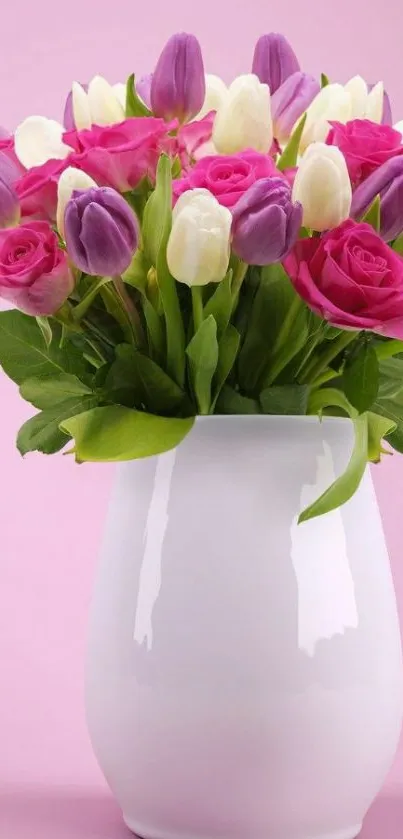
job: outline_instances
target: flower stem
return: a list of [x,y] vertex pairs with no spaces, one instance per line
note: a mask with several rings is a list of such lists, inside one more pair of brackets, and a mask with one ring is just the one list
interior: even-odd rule
[[196,333],[201,325],[204,319],[203,305],[202,294],[202,290],[200,286],[191,286],[192,304],[193,313],[194,329],[194,333]]
[[308,366],[299,380],[301,384],[309,384],[316,381],[320,375],[343,350],[347,346],[358,337],[359,332],[355,331],[343,331],[339,337],[329,342],[329,347],[323,351],[319,358],[315,358]]
[[133,334],[135,344],[139,347],[143,347],[145,344],[145,339],[144,332],[140,317],[136,307],[133,301],[127,291],[124,282],[120,276],[113,276],[113,285],[116,293],[127,314]]

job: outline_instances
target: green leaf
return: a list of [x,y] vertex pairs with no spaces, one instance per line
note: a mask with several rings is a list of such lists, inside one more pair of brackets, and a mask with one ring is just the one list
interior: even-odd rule
[[231,386],[225,385],[220,394],[217,401],[216,410],[216,414],[233,415],[248,415],[261,414],[261,408],[258,400],[252,399],[245,396],[234,390]]
[[311,505],[302,512],[299,517],[299,523],[324,514],[339,507],[348,501],[354,494],[358,488],[366,468],[368,451],[368,415],[364,413],[354,418],[354,446],[350,461],[344,473]]
[[0,311],[0,363],[6,374],[19,385],[29,377],[56,376],[62,373],[74,373],[80,378],[85,377],[87,367],[81,351],[69,342],[64,349],[60,349],[55,340],[50,346],[46,346],[41,330],[35,319],[16,310]]
[[375,349],[379,360],[386,359],[403,353],[403,341],[396,339],[386,340],[375,344]]
[[156,266],[161,247],[168,238],[172,222],[172,187],[171,162],[168,156],[161,154],[158,164],[155,189],[151,194],[148,200],[144,211],[142,232],[144,249],[146,257],[152,265]]
[[41,331],[44,340],[47,347],[49,347],[52,342],[53,335],[51,326],[48,317],[41,316],[37,316],[36,319],[38,325]]
[[97,296],[101,288],[113,279],[110,277],[102,277],[95,280],[90,288],[78,304],[73,310],[73,319],[77,324],[84,317]]
[[297,163],[299,148],[306,120],[306,113],[304,115],[297,125],[278,161],[276,165],[280,171],[295,167]]
[[122,280],[126,283],[137,289],[142,295],[146,294],[148,272],[150,268],[150,262],[142,250],[138,250],[134,255],[130,265],[122,275]]
[[132,406],[143,407],[153,413],[163,413],[172,411],[180,405],[184,397],[184,393],[174,381],[149,357],[144,355],[131,345],[123,344],[116,348],[116,361],[112,364],[106,380],[106,388],[112,393],[122,391],[133,395]]
[[226,330],[219,341],[218,354],[218,360],[216,372],[214,378],[214,396],[212,408],[214,410],[219,395],[236,361],[240,343],[240,335],[233,325],[229,324]]
[[40,410],[51,408],[69,399],[92,394],[91,389],[84,384],[74,375],[65,373],[60,373],[57,377],[53,376],[32,377],[27,379],[20,385],[20,393],[22,397]]
[[367,340],[364,344],[358,345],[357,349],[347,357],[342,376],[343,386],[346,395],[351,404],[361,413],[366,411],[371,407],[377,396],[379,385],[379,367],[377,355],[374,348]]
[[313,391],[308,402],[308,413],[321,415],[324,410],[331,407],[336,407],[344,412],[352,418],[356,417],[357,413],[356,409],[350,404],[344,393],[336,388],[326,388]]
[[93,409],[62,422],[61,426],[64,431],[74,438],[75,442],[74,452],[77,460],[81,462],[123,461],[157,455],[177,447],[194,425],[194,418],[167,418],[141,412],[120,406],[107,406]]
[[377,463],[380,461],[382,454],[389,453],[382,448],[382,441],[389,434],[396,430],[396,425],[392,420],[371,412],[368,412],[368,460]]
[[380,230],[380,195],[377,195],[369,208],[362,219],[362,221],[367,223],[371,225],[375,230],[378,234]]
[[210,411],[212,395],[212,380],[217,368],[219,352],[217,337],[217,325],[213,316],[209,315],[202,323],[198,330],[186,348],[186,354],[188,358],[190,379],[200,414],[208,414]]
[[204,308],[204,315],[206,319],[211,314],[215,319],[217,326],[217,334],[219,338],[223,335],[228,325],[230,319],[233,304],[231,291],[232,271],[229,271],[224,279],[218,284],[216,289]]
[[135,75],[131,74],[128,79],[126,85],[126,118],[135,117],[145,117],[152,116],[152,113],[142,101],[137,93],[135,85]]
[[401,233],[394,241],[392,247],[395,252],[402,256],[403,256],[403,233]]
[[164,361],[166,353],[166,343],[164,323],[162,318],[148,300],[144,298],[143,303],[143,310],[147,328],[148,341],[152,358],[162,365]]
[[270,387],[261,392],[259,399],[264,414],[279,415],[305,415],[307,412],[308,401],[310,390],[309,385],[286,385]]
[[94,395],[68,399],[44,410],[31,418],[20,428],[17,438],[17,447],[22,456],[31,451],[39,451],[46,454],[52,454],[60,450],[67,443],[68,438],[59,427],[62,421],[94,407],[98,401]]
[[323,73],[321,73],[321,87],[322,89],[330,84],[329,79],[327,75]]

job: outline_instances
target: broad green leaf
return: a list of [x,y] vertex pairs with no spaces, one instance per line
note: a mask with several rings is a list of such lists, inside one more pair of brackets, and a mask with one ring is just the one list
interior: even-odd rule
[[228,325],[231,315],[233,301],[231,291],[232,271],[229,271],[225,278],[218,284],[216,289],[204,308],[204,315],[206,319],[210,314],[213,315],[217,325],[217,334],[219,338],[223,335]]
[[240,343],[240,335],[232,324],[229,324],[224,333],[219,341],[218,354],[218,362],[213,384],[214,396],[212,408],[214,409],[220,393],[236,361]]
[[258,400],[252,399],[242,395],[231,387],[227,385],[225,385],[218,398],[215,413],[227,415],[249,415],[260,414],[262,413],[259,402]]
[[305,113],[304,115],[297,125],[278,161],[277,162],[277,168],[281,171],[295,167],[297,164],[299,148],[306,120],[307,117]]
[[65,345],[64,349],[60,349],[56,341],[47,347],[43,338],[42,332],[35,319],[16,310],[0,311],[0,364],[8,376],[19,385],[25,380],[32,377],[55,376],[65,372],[75,374],[80,378],[85,377],[87,367],[81,351],[69,342]]
[[161,365],[163,364],[166,354],[166,341],[164,323],[162,318],[148,300],[144,298],[143,303],[143,311],[146,322],[148,339],[151,357]]
[[48,317],[41,316],[37,316],[36,319],[38,325],[40,329],[46,345],[48,348],[52,342],[53,335],[51,326]]
[[190,380],[200,414],[209,414],[212,398],[212,380],[217,368],[219,353],[217,338],[217,325],[213,316],[209,315],[202,323],[198,330],[186,348],[186,354],[188,358]]
[[389,453],[382,448],[382,440],[386,438],[388,434],[393,433],[396,429],[396,424],[391,420],[369,411],[368,416],[368,460],[376,463],[380,461],[382,454]]
[[357,413],[356,409],[349,403],[344,393],[336,388],[325,388],[318,390],[314,390],[309,398],[308,405],[308,413],[321,415],[323,411],[328,408],[335,407],[343,411],[352,418],[356,417]]
[[399,341],[398,339],[392,339],[390,340],[383,341],[375,344],[375,349],[379,360],[387,359],[398,355],[403,353],[403,341]]
[[180,405],[184,398],[184,394],[177,384],[150,358],[144,355],[131,345],[123,344],[116,348],[116,359],[111,367],[106,380],[106,389],[112,393],[127,392],[133,397],[132,406],[143,407],[152,413],[163,413],[172,411]]
[[107,406],[93,409],[62,422],[60,427],[74,439],[75,443],[74,451],[77,461],[103,462],[108,461],[123,461],[157,455],[177,447],[190,431],[194,423],[194,418],[167,418],[141,412],[120,406]]
[[324,73],[321,73],[321,88],[323,88],[329,85],[329,80],[328,76]]
[[137,93],[135,85],[135,75],[131,74],[128,79],[126,85],[126,118],[135,117],[143,117],[152,116],[152,113],[142,101]]
[[87,411],[96,405],[97,401],[96,396],[82,396],[68,399],[44,410],[31,418],[20,428],[17,438],[17,447],[22,456],[31,451],[39,451],[46,454],[52,454],[60,450],[68,442],[68,438],[64,432],[60,430],[60,423],[70,417],[75,416],[82,411]]
[[394,449],[400,453],[403,453],[403,422],[399,422],[401,423],[397,426],[395,431],[389,433],[385,441],[390,444],[392,447]]
[[273,415],[305,415],[307,412],[308,401],[310,390],[308,385],[295,385],[273,386],[268,388],[261,392],[259,399],[263,413]]
[[93,394],[91,390],[73,374],[61,373],[56,376],[51,376],[33,377],[26,380],[20,385],[20,393],[22,397],[40,410],[51,408],[70,399]]
[[144,212],[142,233],[144,250],[146,257],[152,265],[156,266],[161,247],[168,237],[172,222],[172,189],[171,160],[165,155],[161,155],[158,164],[155,189],[151,194],[147,202]]
[[369,410],[376,398],[379,386],[379,365],[377,355],[373,346],[369,342],[357,346],[357,350],[347,357],[342,376],[343,386],[346,395],[351,404],[361,413]]
[[378,234],[380,230],[380,195],[377,195],[369,208],[366,212],[362,219],[362,221],[367,223],[373,227]]
[[357,416],[353,419],[354,427],[354,446],[350,461],[344,473],[311,505],[302,512],[299,517],[299,523],[324,514],[339,507],[348,501],[354,494],[358,488],[366,468],[368,452],[368,417],[366,413]]

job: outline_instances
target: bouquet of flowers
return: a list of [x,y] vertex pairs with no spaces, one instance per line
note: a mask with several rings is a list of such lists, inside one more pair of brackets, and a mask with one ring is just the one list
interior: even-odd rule
[[12,134],[0,133],[0,296],[17,308],[0,312],[0,364],[38,412],[20,428],[16,444],[22,454],[35,450],[51,454],[69,445],[78,461],[117,461],[159,454],[178,445],[191,429],[196,415],[227,414],[333,415],[347,417],[354,424],[355,444],[347,470],[300,518],[305,520],[345,503],[357,489],[368,461],[378,462],[387,445],[403,452],[403,135],[391,126],[390,104],[381,82],[370,87],[359,75],[344,85],[303,73],[291,47],[282,35],[263,35],[256,44],[251,73],[236,78],[228,88],[219,77],[205,74],[200,46],[194,35],[178,34],[167,41],[152,75],[113,86],[97,75],[86,86],[74,82],[65,106],[64,125],[37,115],[26,118]]

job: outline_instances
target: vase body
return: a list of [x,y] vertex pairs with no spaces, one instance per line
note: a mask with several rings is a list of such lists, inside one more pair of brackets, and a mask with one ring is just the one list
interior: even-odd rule
[[88,726],[97,759],[132,831],[145,839],[351,839],[358,835],[363,818],[385,779],[398,743],[402,711],[401,647],[395,597],[381,522],[369,468],[356,495],[344,507],[298,526],[297,515],[342,472],[350,456],[353,435],[350,423],[340,418],[234,417],[200,418],[179,448],[156,458],[122,464],[117,469],[90,618],[86,689]]

